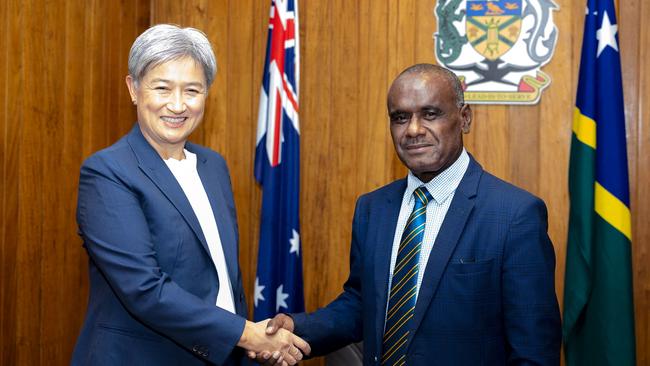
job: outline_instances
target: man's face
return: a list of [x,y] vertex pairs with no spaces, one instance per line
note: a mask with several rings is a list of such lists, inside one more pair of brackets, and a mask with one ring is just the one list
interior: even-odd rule
[[453,163],[461,153],[463,148],[462,133],[468,133],[471,121],[471,108],[467,105],[458,108],[453,89],[449,81],[444,76],[432,72],[414,73],[401,75],[393,84],[388,92],[388,109],[392,139],[397,153],[401,161],[423,182],[428,182]]

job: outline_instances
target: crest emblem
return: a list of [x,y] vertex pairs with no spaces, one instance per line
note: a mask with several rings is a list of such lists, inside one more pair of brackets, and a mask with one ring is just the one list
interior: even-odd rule
[[550,61],[557,41],[557,29],[553,22],[552,13],[557,7],[552,0],[439,0],[435,10],[438,28],[434,36],[436,57],[439,63],[455,72],[461,79],[465,93],[465,98],[468,102],[488,104],[533,104],[539,101],[542,90],[550,84],[550,77],[540,69]]
[[489,60],[495,60],[507,52],[515,43],[518,39],[521,27],[521,1],[470,1],[466,2],[468,6],[466,20],[466,32],[468,40],[472,47],[480,54]]

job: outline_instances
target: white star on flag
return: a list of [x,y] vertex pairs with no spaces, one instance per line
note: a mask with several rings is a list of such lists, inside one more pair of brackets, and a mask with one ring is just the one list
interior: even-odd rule
[[292,239],[291,237],[289,241],[290,243],[290,253],[294,253],[295,252],[299,257],[299,253],[300,241],[298,232],[294,229],[293,231],[292,229]]
[[256,308],[258,305],[258,301],[265,301],[265,299],[262,292],[264,290],[265,286],[261,286],[259,283],[259,277],[256,277],[255,283],[254,294],[254,303]]
[[284,307],[284,308],[288,309],[288,306],[285,300],[290,296],[286,293],[283,293],[283,285],[281,285],[277,288],[276,295],[276,312],[279,312],[280,307]]
[[598,40],[597,58],[608,45],[618,52],[618,47],[617,42],[615,36],[617,32],[617,24],[611,24],[607,12],[604,12],[601,28],[597,30],[596,36]]

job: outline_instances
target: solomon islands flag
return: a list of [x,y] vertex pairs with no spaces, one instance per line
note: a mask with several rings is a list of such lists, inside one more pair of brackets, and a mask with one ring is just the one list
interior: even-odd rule
[[299,130],[298,107],[299,65],[298,17],[297,0],[273,0],[271,6],[266,56],[260,99],[256,145],[255,176],[263,190],[257,272],[254,294],[254,320],[259,321],[273,316],[279,312],[303,312],[304,306],[299,218]]
[[634,311],[631,260],[631,221],[623,95],[615,8],[612,0],[588,0],[587,4],[576,106],[574,113],[569,172],[570,211],[565,280],[563,333],[567,366],[588,365],[635,365]]

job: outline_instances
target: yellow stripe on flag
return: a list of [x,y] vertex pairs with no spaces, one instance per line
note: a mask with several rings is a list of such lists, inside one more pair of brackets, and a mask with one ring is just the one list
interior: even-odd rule
[[597,182],[595,182],[595,211],[606,221],[624,235],[631,241],[631,215],[630,210],[626,205]]
[[573,124],[572,129],[579,141],[580,141],[594,149],[596,148],[596,122],[592,119],[582,114],[578,107],[574,108]]

